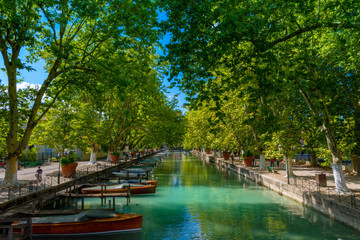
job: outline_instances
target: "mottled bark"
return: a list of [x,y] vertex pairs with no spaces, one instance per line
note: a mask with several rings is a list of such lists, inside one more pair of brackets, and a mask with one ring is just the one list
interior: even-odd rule
[[91,153],[90,160],[88,164],[92,165],[96,165],[97,164],[96,155],[99,148],[99,145],[95,143],[93,145],[92,143],[91,149]]
[[315,151],[311,151],[310,166],[314,167],[318,165],[317,158],[317,153]]

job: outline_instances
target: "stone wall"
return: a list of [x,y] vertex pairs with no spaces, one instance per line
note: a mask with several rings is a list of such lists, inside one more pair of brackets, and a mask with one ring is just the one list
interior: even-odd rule
[[291,185],[266,175],[256,172],[244,167],[234,165],[219,158],[216,159],[211,155],[204,154],[200,152],[193,152],[194,155],[198,157],[218,165],[221,167],[225,168],[243,176],[246,178],[277,192],[282,195],[293,199],[326,215],[342,222],[360,231],[360,210],[347,205],[342,205],[342,204],[323,197],[316,192],[303,190],[296,186]]

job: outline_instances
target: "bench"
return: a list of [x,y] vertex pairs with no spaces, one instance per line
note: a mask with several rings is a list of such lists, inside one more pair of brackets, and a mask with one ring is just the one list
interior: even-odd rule
[[273,167],[269,166],[268,169],[269,172],[277,173],[277,169],[276,171]]

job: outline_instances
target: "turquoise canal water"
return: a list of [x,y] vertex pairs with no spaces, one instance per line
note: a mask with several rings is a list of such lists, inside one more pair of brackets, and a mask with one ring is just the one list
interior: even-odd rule
[[[221,240],[248,239],[292,239],[296,240],[327,239],[360,239],[359,232],[343,224],[303,206],[296,202],[281,196],[276,193],[244,179],[230,172],[225,172],[192,156],[187,156],[183,153],[170,153],[156,168],[154,174],[158,179],[159,183],[155,194],[132,196],[130,205],[126,207],[126,198],[121,198],[116,200],[117,210],[121,211],[138,213],[143,215],[143,227],[142,232],[94,237],[78,238],[82,239],[136,239],[156,240],[165,239],[217,239]],[[86,208],[101,208],[99,199],[86,199]]]

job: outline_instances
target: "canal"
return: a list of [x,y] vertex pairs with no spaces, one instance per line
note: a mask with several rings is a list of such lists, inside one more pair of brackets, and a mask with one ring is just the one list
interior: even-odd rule
[[[156,168],[154,174],[158,179],[159,183],[156,193],[151,195],[140,195],[132,197],[130,206],[126,206],[124,198],[117,200],[117,211],[138,213],[143,215],[143,227],[142,232],[95,237],[77,238],[75,239],[106,239],[110,240],[125,239],[144,239],[148,240],[173,239],[219,239],[223,240],[246,239],[293,239],[299,240],[304,239],[308,240],[315,239],[360,239],[359,232],[341,223],[327,217],[294,201],[281,196],[274,192],[242,178],[235,174],[220,170],[216,167],[185,153],[170,153]],[[87,199],[85,208],[101,208],[99,199]]]

